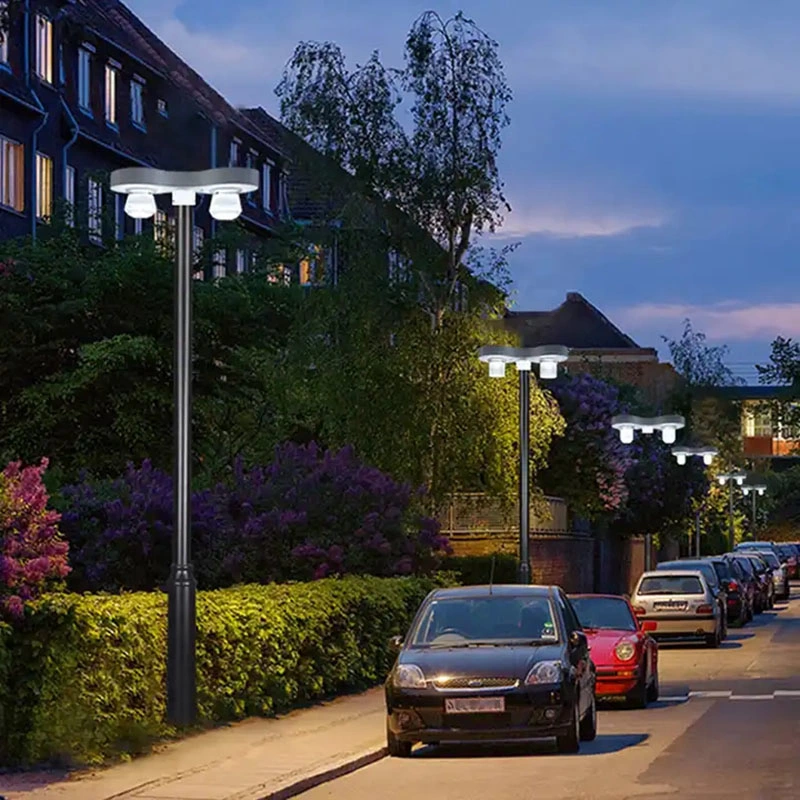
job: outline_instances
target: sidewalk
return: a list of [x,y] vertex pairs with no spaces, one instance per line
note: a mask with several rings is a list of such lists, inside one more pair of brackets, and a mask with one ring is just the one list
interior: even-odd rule
[[364,693],[342,698],[275,719],[254,718],[165,745],[157,752],[120,765],[70,777],[48,773],[0,774],[0,794],[7,800],[173,800],[282,800],[385,756],[385,713],[382,687]]

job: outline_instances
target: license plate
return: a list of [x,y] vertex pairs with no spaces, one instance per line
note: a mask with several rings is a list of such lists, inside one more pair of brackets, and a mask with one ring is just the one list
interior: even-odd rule
[[451,714],[470,713],[500,713],[505,711],[505,697],[494,697],[490,698],[445,698],[445,713]]
[[688,604],[684,602],[674,601],[667,601],[663,602],[655,602],[654,605],[655,610],[674,611],[679,611],[686,610]]

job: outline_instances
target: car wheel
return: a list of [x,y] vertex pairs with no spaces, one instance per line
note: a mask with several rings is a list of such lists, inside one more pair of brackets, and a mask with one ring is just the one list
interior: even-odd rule
[[634,690],[628,694],[627,699],[628,703],[632,708],[641,709],[646,707],[647,703],[646,669],[642,667],[640,678]]
[[556,743],[558,752],[563,753],[575,753],[579,751],[580,745],[580,731],[581,725],[580,720],[579,705],[577,700],[573,708],[572,723],[568,732],[563,735],[556,737]]
[[711,648],[718,648],[721,643],[720,629],[718,627],[713,634],[707,634],[705,637],[705,641],[706,647]]
[[412,743],[407,741],[403,741],[397,738],[393,732],[389,729],[387,724],[387,748],[389,756],[393,757],[404,758],[410,757],[412,748]]
[[597,732],[597,718],[596,697],[593,691],[590,707],[584,719],[580,721],[579,732],[579,737],[581,741],[592,741],[596,738]]
[[647,702],[657,702],[659,697],[660,691],[658,674],[657,667],[655,673],[647,691]]

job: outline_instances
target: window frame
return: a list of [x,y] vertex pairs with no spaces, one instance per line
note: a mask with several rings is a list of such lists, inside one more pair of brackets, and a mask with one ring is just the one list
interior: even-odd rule
[[65,211],[66,217],[66,224],[71,227],[75,227],[75,209],[76,187],[77,174],[75,166],[66,165],[64,177],[64,198],[66,205]]
[[121,65],[113,60],[106,61],[104,72],[104,113],[106,125],[117,130],[119,126],[118,111],[118,87]]
[[48,222],[52,219],[54,199],[53,195],[54,173],[54,164],[53,159],[41,151],[37,151],[35,155],[36,206],[36,215],[37,221]]
[[[10,71],[10,56],[8,43],[9,41],[9,32],[0,32],[0,69],[5,69]],[[0,14],[7,8],[8,3],[4,0],[0,0]]]
[[[54,58],[53,25],[52,20],[43,14],[36,13],[34,22],[35,40],[35,64],[34,71],[38,78],[50,85],[54,85],[53,75],[54,71]],[[44,52],[42,46],[44,43]]]
[[[25,212],[25,144],[9,137],[0,134],[0,207],[22,214]],[[10,157],[13,154],[16,163],[12,163],[13,171],[9,166]]]
[[104,199],[104,188],[102,182],[90,176],[87,179],[87,219],[89,235],[89,241],[93,244],[103,246],[103,221]]
[[92,104],[91,81],[93,56],[95,55],[95,50],[89,45],[85,43],[79,46],[78,51],[77,94],[79,110],[93,118]]
[[235,137],[230,141],[229,152],[229,160],[228,167],[235,167],[239,165],[240,153],[242,141]]
[[272,198],[272,175],[275,163],[267,158],[262,166],[262,208],[266,211],[273,213],[274,209]]
[[146,126],[144,102],[144,92],[146,81],[135,74],[130,81],[130,104],[131,122],[133,126],[143,131],[146,131]]

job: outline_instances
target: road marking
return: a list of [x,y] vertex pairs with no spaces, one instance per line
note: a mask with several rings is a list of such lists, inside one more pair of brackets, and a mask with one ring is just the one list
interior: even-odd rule
[[800,697],[800,690],[776,690],[774,693],[775,697]]
[[683,695],[679,696],[661,696],[657,699],[660,701],[667,702],[683,702],[689,699],[689,695]]
[[774,694],[770,694],[768,695],[732,695],[728,698],[731,700],[774,700]]
[[782,698],[800,698],[800,690],[776,690],[772,693],[768,694],[734,694],[733,691],[692,691],[687,695],[662,695],[657,699],[662,702],[672,702],[677,703],[686,702],[691,699],[717,699],[740,700],[772,700]]
[[689,691],[689,697],[710,698],[730,698],[733,693],[730,691]]

